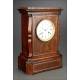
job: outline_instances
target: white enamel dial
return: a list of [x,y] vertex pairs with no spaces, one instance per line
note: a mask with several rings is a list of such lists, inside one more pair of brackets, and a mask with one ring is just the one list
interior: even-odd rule
[[42,20],[38,25],[36,29],[36,33],[39,40],[40,38],[40,40],[45,42],[51,40],[53,37],[55,33],[55,27],[52,21],[45,19],[46,20]]

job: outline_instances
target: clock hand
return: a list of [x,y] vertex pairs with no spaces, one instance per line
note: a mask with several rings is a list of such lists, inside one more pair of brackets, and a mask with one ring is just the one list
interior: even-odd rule
[[39,35],[43,34],[43,33],[42,31]]
[[52,34],[50,32],[47,33]]

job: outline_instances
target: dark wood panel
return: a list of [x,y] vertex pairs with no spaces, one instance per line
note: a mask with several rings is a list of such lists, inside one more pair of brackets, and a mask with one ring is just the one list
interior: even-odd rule
[[48,61],[36,64],[33,65],[33,70],[35,72],[33,73],[42,71],[52,69],[59,67],[61,67],[61,65],[60,61],[61,63],[60,59],[55,60],[49,61]]
[[[42,54],[46,52],[46,53],[49,52],[47,53],[52,52],[54,52],[55,53],[57,49],[57,45],[58,47],[57,42],[58,34],[57,36],[58,30],[57,32],[58,25],[57,24],[58,20],[58,16],[54,15],[53,16],[49,15],[51,16],[47,15],[49,16],[33,16],[33,21],[34,19],[33,24],[33,38],[34,36],[33,41],[33,53],[34,55],[38,54]],[[38,39],[36,33],[36,28],[38,24],[41,20],[43,20],[46,19],[50,20],[54,23],[55,27],[55,35],[54,36],[51,40],[47,42],[43,42]]]

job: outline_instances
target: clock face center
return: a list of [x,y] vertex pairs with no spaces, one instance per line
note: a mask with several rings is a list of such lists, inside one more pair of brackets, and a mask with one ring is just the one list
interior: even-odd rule
[[36,32],[38,39],[44,42],[46,42],[52,39],[55,33],[55,27],[53,22],[49,20],[45,19],[41,21],[40,21],[36,29]]

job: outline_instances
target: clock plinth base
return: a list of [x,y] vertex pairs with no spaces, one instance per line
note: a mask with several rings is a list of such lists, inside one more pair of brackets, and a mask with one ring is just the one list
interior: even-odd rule
[[[56,69],[62,67],[62,57],[61,54],[58,53],[58,54],[56,54],[54,55],[52,54],[52,55],[51,54],[47,56],[45,54],[44,57],[41,57],[41,56],[34,56],[30,58],[27,58],[22,55],[18,56],[18,68],[27,74],[34,74],[34,73],[42,72],[42,71],[52,70],[52,69]],[[52,55],[53,55],[53,56]]]

